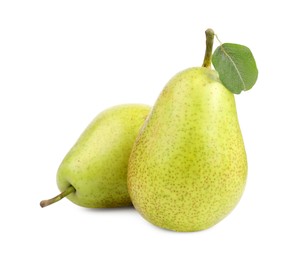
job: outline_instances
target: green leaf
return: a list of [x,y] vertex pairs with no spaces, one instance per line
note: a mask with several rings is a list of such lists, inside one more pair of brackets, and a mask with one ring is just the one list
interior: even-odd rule
[[258,75],[258,71],[254,57],[249,48],[245,46],[236,44],[228,43],[224,43],[219,46],[214,52],[212,58],[212,62],[215,69],[219,74],[219,78],[225,87],[235,94],[239,94],[242,90],[246,91],[252,88],[256,82]]

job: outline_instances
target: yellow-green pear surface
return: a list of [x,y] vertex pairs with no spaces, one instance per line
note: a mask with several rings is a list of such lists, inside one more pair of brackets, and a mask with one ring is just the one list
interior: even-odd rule
[[128,168],[128,190],[134,206],[141,214],[148,221],[160,227],[176,231],[196,231],[206,229],[214,225],[224,218],[237,204],[243,192],[245,186],[247,173],[247,163],[246,154],[237,116],[234,95],[221,84],[217,72],[205,67],[189,68],[177,74],[170,80],[160,95],[139,134],[133,147]]
[[[127,169],[129,157],[135,139],[150,110],[150,106],[137,104],[127,104],[113,107],[104,111],[97,116],[86,129],[75,144],[64,158],[57,172],[57,184],[63,196],[67,195],[67,198],[77,205],[90,208],[103,208],[125,206],[132,204],[127,189]],[[40,203],[42,207],[55,202],[55,197],[53,202],[44,201]],[[62,199],[58,196],[57,200]]]

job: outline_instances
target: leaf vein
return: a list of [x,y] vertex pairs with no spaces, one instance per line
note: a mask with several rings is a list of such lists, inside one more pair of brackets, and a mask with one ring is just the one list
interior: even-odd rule
[[231,62],[232,64],[235,68],[236,72],[238,75],[240,79],[242,84],[243,84],[244,90],[247,90],[246,84],[245,83],[241,75],[241,74],[232,58],[230,56],[225,50],[223,46],[222,45],[220,46],[223,52],[228,58]]

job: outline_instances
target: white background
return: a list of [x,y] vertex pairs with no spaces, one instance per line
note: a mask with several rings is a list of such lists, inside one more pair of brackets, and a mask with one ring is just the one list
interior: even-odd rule
[[[130,0],[98,1],[21,1],[0,1],[0,208],[0,236],[1,240],[0,259],[189,259],[288,259],[298,259],[298,212],[298,140],[297,114],[298,110],[297,51],[298,39],[296,25],[298,21],[295,1],[241,1],[237,0],[189,1],[134,1]],[[162,230],[148,223],[132,208],[100,210],[84,209],[73,204],[66,199],[50,207],[41,209],[38,201],[58,194],[55,178],[57,168],[64,156],[90,121],[101,111],[113,105],[124,103],[144,103],[152,105],[163,87],[172,76],[185,68],[201,65],[205,46],[205,30],[209,27],[213,28],[223,42],[241,43],[250,47],[258,64],[259,78],[253,89],[236,97],[238,114],[249,160],[248,182],[244,195],[235,210],[219,224],[206,231],[190,233],[178,233]]]

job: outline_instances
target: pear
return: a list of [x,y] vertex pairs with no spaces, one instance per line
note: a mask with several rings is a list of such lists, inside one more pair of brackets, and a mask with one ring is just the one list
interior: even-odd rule
[[211,69],[211,53],[214,34],[212,30],[207,30],[207,47],[203,66],[190,68],[175,75],[167,84],[161,93],[139,134],[133,147],[128,166],[128,188],[131,199],[134,206],[146,220],[159,227],[175,231],[187,232],[203,230],[212,227],[224,218],[233,210],[240,199],[244,190],[247,176],[247,159],[243,140],[238,120],[234,96],[227,88],[222,85],[217,72]]
[[57,172],[57,185],[62,193],[55,197],[49,200],[44,200],[39,204],[43,207],[47,206],[67,196],[68,199],[79,206],[90,208],[104,208],[117,207],[131,205],[131,201],[127,189],[127,171],[129,156],[136,137],[150,110],[150,106],[138,104],[126,104],[109,108],[98,115],[85,130],[75,144],[67,154],[63,160]]

